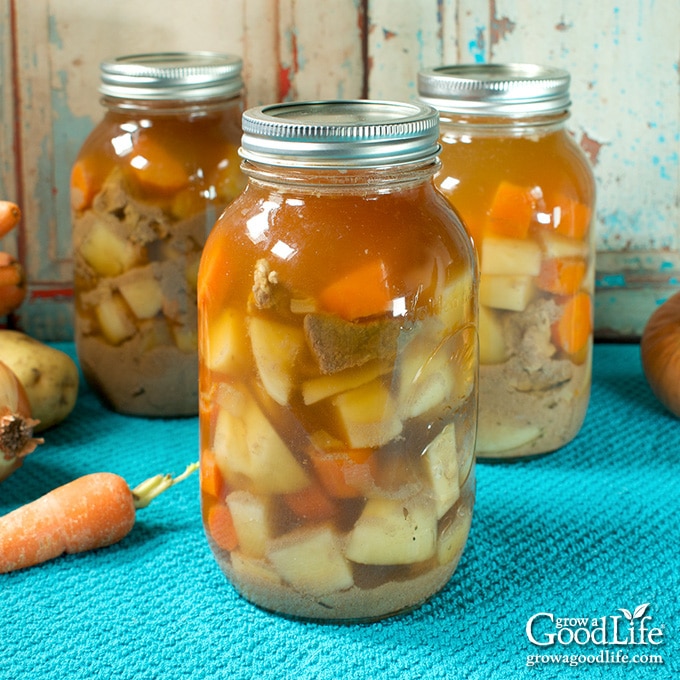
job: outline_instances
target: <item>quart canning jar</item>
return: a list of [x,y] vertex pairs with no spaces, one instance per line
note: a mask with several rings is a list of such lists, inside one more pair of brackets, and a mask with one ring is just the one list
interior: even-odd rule
[[570,111],[569,74],[563,70],[528,64],[451,65],[420,72],[418,82],[420,98],[440,111],[441,165],[434,182],[458,210],[474,242],[480,260],[479,317],[480,357],[479,419],[476,454],[480,458],[514,458],[546,453],[564,446],[578,434],[585,416],[590,394],[593,325],[594,252],[593,239],[594,181],[589,162],[565,127]]
[[239,57],[205,52],[131,55],[102,62],[100,88],[105,114],[83,144],[72,169],[71,190],[74,278],[75,338],[78,357],[88,383],[107,406],[120,413],[153,417],[189,416],[198,413],[198,385],[196,281],[200,257],[207,234],[223,209],[245,186],[238,156],[241,116],[243,112],[241,66]]
[[469,531],[475,490],[473,460],[477,399],[476,262],[471,244],[457,216],[431,182],[438,165],[437,112],[421,104],[361,101],[283,103],[245,111],[241,153],[248,186],[220,217],[207,242],[201,261],[198,289],[199,321],[201,473],[202,513],[209,543],[220,565],[239,593],[262,608],[288,616],[322,620],[355,621],[378,619],[413,608],[444,586],[457,566]]

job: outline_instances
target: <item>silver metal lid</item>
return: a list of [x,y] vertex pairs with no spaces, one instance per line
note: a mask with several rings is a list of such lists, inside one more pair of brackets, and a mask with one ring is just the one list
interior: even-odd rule
[[244,88],[241,76],[242,60],[236,56],[211,52],[200,51],[195,52],[175,52],[127,55],[106,60],[100,64],[101,83],[99,90],[104,96],[124,99],[145,100],[201,100],[236,96]]
[[373,167],[397,165],[434,158],[439,152],[438,136],[439,132],[438,113],[431,107],[419,102],[403,102],[359,100],[319,101],[282,103],[248,109],[243,115],[242,122],[243,133],[240,153],[245,159],[264,164],[283,167],[324,168]]
[[569,95],[570,77],[568,72],[562,69],[532,64],[469,64],[437,67],[421,71],[418,75],[418,91],[420,99],[441,111],[466,115],[500,115],[519,116],[536,114],[555,113],[568,110],[571,104]]

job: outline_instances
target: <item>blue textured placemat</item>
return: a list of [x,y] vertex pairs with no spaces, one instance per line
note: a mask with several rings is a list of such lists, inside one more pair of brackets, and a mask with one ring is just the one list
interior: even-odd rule
[[[671,678],[680,673],[680,421],[667,414],[653,397],[641,373],[638,345],[597,345],[591,406],[579,437],[559,452],[525,463],[478,466],[478,496],[470,539],[459,568],[446,588],[419,610],[401,618],[357,627],[292,622],[262,612],[239,598],[220,572],[209,551],[200,521],[197,475],[191,477],[139,513],[136,528],[122,543],[93,553],[70,556],[31,569],[0,576],[0,680],[82,679],[269,678],[321,679],[410,678]],[[154,421],[117,415],[104,410],[84,387],[73,415],[60,426],[44,434],[47,441],[0,489],[0,515],[81,474],[102,470],[120,473],[133,485],[158,472],[180,473],[197,455],[197,419]],[[584,626],[573,620],[551,647],[537,647],[526,636],[527,621],[536,613],[554,614],[555,624],[541,616],[534,630],[539,641],[557,630],[557,618],[589,619],[587,630],[576,634],[593,636],[592,619],[605,617],[609,636],[615,615],[619,617],[619,643],[630,631],[624,613],[647,603],[645,624],[662,644],[567,644],[573,629]],[[664,663],[639,663],[652,655],[660,656]],[[545,656],[535,666],[527,666],[528,656]],[[633,630],[640,631],[640,611]],[[73,354],[71,345],[57,345]]]

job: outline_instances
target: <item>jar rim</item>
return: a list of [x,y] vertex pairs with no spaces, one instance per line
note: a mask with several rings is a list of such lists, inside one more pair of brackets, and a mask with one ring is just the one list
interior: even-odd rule
[[537,64],[523,63],[489,63],[475,64],[445,65],[421,70],[417,75],[419,99],[443,112],[467,115],[499,115],[518,116],[555,113],[567,111],[570,107],[570,74],[565,69]]
[[439,118],[436,109],[421,102],[407,102],[357,99],[353,100],[323,100],[280,103],[250,108],[244,112],[242,119],[243,132],[240,153],[244,159],[263,164],[284,167],[319,168],[342,168],[391,166],[433,159],[439,154]]
[[235,55],[206,51],[190,51],[186,52],[164,52],[126,55],[105,59],[100,65],[100,82],[99,92],[106,97],[133,100],[178,100],[191,101],[218,98],[232,97],[240,93],[243,87],[241,58]]

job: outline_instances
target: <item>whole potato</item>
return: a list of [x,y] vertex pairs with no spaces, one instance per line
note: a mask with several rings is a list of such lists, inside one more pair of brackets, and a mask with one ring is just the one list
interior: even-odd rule
[[63,421],[72,411],[76,402],[79,385],[79,376],[76,364],[67,354],[19,331],[7,330],[0,330],[0,361],[4,362],[16,375],[26,391],[31,408],[31,416],[41,422],[33,430],[42,431]]

